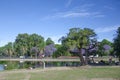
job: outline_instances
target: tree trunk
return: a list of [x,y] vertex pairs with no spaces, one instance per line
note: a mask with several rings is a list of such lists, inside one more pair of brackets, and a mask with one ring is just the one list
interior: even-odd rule
[[120,63],[120,56],[118,58]]
[[85,49],[85,64],[88,65],[88,51],[89,50]]
[[84,60],[83,56],[81,52],[81,48],[79,51],[79,56],[81,64],[81,66],[82,66],[86,65],[85,58]]
[[85,56],[85,65],[88,65],[88,58],[89,57]]

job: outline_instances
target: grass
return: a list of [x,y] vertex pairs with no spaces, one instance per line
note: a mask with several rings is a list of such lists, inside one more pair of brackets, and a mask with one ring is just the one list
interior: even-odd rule
[[12,71],[6,71],[0,72],[0,80],[108,80],[106,79],[111,80],[120,80],[120,67],[81,67],[77,68],[60,68],[62,69],[57,68],[43,69],[45,70],[39,69],[41,70],[24,70],[26,71],[22,70],[22,71],[20,70],[16,71],[18,70]]

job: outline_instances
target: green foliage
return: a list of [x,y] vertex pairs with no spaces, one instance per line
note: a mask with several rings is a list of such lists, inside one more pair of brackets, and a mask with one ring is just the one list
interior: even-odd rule
[[57,51],[56,50],[53,54],[53,57],[56,58],[62,56],[70,56],[71,55],[65,46],[62,46],[58,48]]
[[5,49],[4,51],[5,47],[0,47],[0,56],[4,56],[5,54]]
[[16,54],[19,56],[22,55],[30,55],[31,57],[31,49],[34,47],[38,48],[39,52],[41,50],[43,50],[45,44],[44,39],[42,36],[36,34],[32,34],[30,35],[26,33],[22,34],[18,34],[18,36],[16,38],[14,46]]
[[23,64],[23,68],[29,68],[33,66],[31,63],[32,62],[24,62]]
[[59,44],[55,44],[55,48],[57,49],[61,47],[63,45]]
[[103,46],[107,44],[107,45],[112,46],[112,42],[108,41],[107,39],[103,39],[101,43],[101,46]]
[[14,52],[13,49],[13,44],[14,43],[10,42],[8,44],[2,47],[0,47],[0,56],[12,56]]
[[[80,50],[82,49],[84,48],[85,49],[87,49],[87,48],[90,44],[91,40],[93,40],[96,36],[95,32],[91,29],[87,28],[82,29],[78,28],[72,28],[68,31],[70,32],[66,35],[68,36],[64,36],[60,39],[61,41],[63,46],[66,47],[67,52],[68,51],[72,50],[76,48],[79,49],[79,51],[82,51]],[[83,57],[81,52],[80,52],[79,52],[78,57],[79,55],[82,64],[85,64],[85,61]]]
[[117,57],[118,55],[120,61],[120,26],[117,30],[116,35],[116,37],[114,39],[114,50]]
[[[72,47],[74,47],[74,48],[77,47],[78,49],[85,48],[89,45],[91,38],[96,36],[95,32],[91,29],[87,28],[82,29],[78,28],[71,28],[69,31],[69,32],[66,37],[62,37],[61,42],[62,40],[62,44],[70,48]],[[72,48],[72,49],[73,49],[73,48]]]
[[14,69],[18,69],[19,68],[19,64],[18,63],[20,62],[13,62],[7,61],[6,64],[7,65],[5,69],[8,70]]
[[0,61],[0,64],[6,64],[6,61]]
[[[103,39],[102,41],[98,43],[98,49],[97,53],[101,56],[106,56],[110,54],[112,54],[113,50],[113,43],[107,40],[108,39]],[[107,45],[111,47],[111,49],[110,49],[106,51],[105,52],[104,46]]]
[[21,56],[26,54],[28,49],[28,43],[29,35],[26,33],[22,34],[18,34],[18,36],[16,38],[14,45],[14,49],[17,56]]
[[54,44],[54,43],[51,38],[47,38],[46,43],[46,45]]
[[12,56],[14,52],[13,49],[13,44],[14,43],[10,42],[6,45],[6,48],[7,52],[10,57]]

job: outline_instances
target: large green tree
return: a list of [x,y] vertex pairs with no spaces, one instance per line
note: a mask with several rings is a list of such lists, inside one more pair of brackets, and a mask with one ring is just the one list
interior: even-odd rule
[[53,42],[51,38],[47,38],[46,43],[46,45],[54,44],[54,40]]
[[[34,49],[34,47],[39,50],[34,52],[36,52],[36,53],[31,55],[31,56],[34,55],[32,56],[36,55],[37,57],[37,54],[42,53],[45,45],[44,38],[40,35],[36,34],[32,34],[31,36],[30,34],[29,41],[29,49],[33,49],[32,48]],[[32,51],[32,53],[33,53],[33,52]]]
[[55,52],[54,52],[52,56],[56,58],[62,56],[70,56],[71,55],[66,47],[67,46],[60,45],[62,46],[59,46]]
[[82,29],[80,28],[72,28],[69,30],[69,34],[68,32],[67,36],[61,38],[62,44],[64,45],[70,50],[74,48],[77,48],[78,50],[78,55],[80,59],[81,63],[81,65],[86,65],[87,61],[87,57],[86,55],[86,59],[84,59],[82,53],[82,49],[85,49],[87,55],[87,48],[90,44],[91,40],[94,40],[92,39],[96,37],[96,36],[95,32],[91,29],[87,28]]
[[3,56],[9,56],[9,57],[13,56],[14,51],[13,48],[13,44],[14,43],[10,42],[9,43],[2,47],[0,47],[0,55]]
[[13,51],[13,44],[14,43],[10,42],[6,45],[5,44],[6,52],[10,57],[11,59],[11,55],[12,56],[14,52]]
[[108,41],[107,39],[103,39],[101,42],[102,46],[107,45],[105,44],[112,46],[112,42]]
[[[30,56],[35,55],[34,56],[38,54],[33,51],[34,48],[36,48],[39,50],[36,52],[39,52],[44,49],[45,41],[44,43],[44,38],[40,35],[36,34],[32,34],[30,35],[26,33],[22,34],[18,34],[18,36],[16,38],[14,45],[15,51],[18,56],[26,56],[24,55]],[[32,53],[34,52],[34,54]]]
[[116,37],[114,39],[114,50],[116,55],[119,59],[120,62],[120,28],[119,26],[116,32]]
[[103,39],[100,43],[99,41],[98,50],[99,51],[97,51],[100,56],[105,56],[111,54],[112,54],[113,48],[113,43],[107,40],[108,39]]
[[28,48],[28,43],[29,35],[26,33],[22,34],[18,34],[18,35],[15,40],[14,46],[15,52],[17,56],[25,56],[23,55],[27,54]]

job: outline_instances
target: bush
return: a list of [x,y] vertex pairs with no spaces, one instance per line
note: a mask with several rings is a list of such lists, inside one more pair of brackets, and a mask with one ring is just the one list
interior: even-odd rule
[[17,69],[19,68],[19,62],[9,62],[11,61],[7,62],[6,70]]

